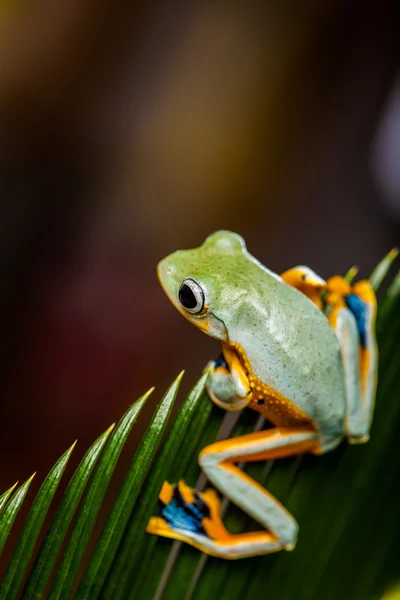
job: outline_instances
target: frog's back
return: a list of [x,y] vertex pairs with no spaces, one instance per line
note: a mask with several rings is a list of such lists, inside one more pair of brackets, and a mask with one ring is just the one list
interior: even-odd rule
[[[229,334],[230,340],[240,344],[257,378],[278,392],[311,418],[320,430],[328,435],[338,435],[342,432],[345,410],[345,397],[343,367],[339,343],[335,333],[325,316],[307,297],[297,290],[291,287],[247,254],[249,262],[244,271],[247,275],[250,286],[231,316]],[[245,289],[245,277],[241,282]]]

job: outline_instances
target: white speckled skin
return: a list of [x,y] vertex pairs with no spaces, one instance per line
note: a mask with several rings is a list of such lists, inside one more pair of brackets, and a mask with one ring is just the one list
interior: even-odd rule
[[[184,316],[211,336],[225,342],[237,342],[241,345],[254,372],[260,380],[287,398],[311,418],[317,427],[322,448],[326,451],[337,444],[344,435],[344,422],[346,410],[346,400],[341,352],[337,336],[323,313],[306,297],[264,266],[247,252],[244,241],[239,235],[230,232],[220,231],[208,237],[200,248],[175,252],[160,262],[158,270],[160,280],[171,301]],[[189,314],[179,303],[178,292],[184,278],[192,278],[204,289],[206,312],[200,315]]]

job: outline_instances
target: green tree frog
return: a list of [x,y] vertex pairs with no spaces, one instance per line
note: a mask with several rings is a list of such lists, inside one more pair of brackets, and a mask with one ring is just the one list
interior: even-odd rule
[[307,267],[299,266],[277,275],[264,266],[247,251],[243,238],[233,232],[219,231],[209,236],[199,248],[174,252],[158,264],[158,276],[167,295],[175,307],[192,323],[222,344],[222,356],[209,365],[208,394],[214,403],[231,412],[247,407],[265,416],[275,427],[214,443],[203,449],[199,456],[199,464],[209,480],[217,489],[262,526],[262,531],[231,535],[222,522],[220,500],[214,488],[199,492],[188,487],[182,480],[176,485],[164,483],[160,495],[163,506],[160,516],[151,518],[146,529],[149,533],[182,540],[210,555],[232,559],[264,554],[295,547],[298,530],[296,521],[280,502],[237,466],[238,462],[268,460],[305,453],[322,454],[333,449],[346,437],[350,443],[365,443],[368,439],[373,413],[377,374],[377,349],[375,337],[376,296],[368,279],[352,284],[347,277],[334,276],[326,281]]

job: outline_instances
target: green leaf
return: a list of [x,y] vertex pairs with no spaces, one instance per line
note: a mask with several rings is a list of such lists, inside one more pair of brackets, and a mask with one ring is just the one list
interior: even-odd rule
[[[123,597],[132,583],[129,576],[131,566],[135,564],[135,560],[143,553],[142,545],[145,537],[150,543],[150,536],[145,531],[146,525],[156,506],[158,495],[165,477],[165,473],[170,461],[172,461],[179,451],[180,433],[186,429],[190,416],[190,406],[196,403],[204,388],[207,375],[206,373],[196,387],[188,402],[186,407],[181,407],[180,418],[176,419],[161,452],[153,466],[139,497],[134,512],[130,518],[102,592],[102,597],[117,600]],[[171,387],[166,397],[172,397],[160,416],[155,433],[150,432],[155,424],[156,415],[142,443],[151,443],[151,438],[156,434],[159,440],[160,433],[164,427],[177,391]]]
[[0,516],[9,498],[17,485],[18,482],[16,482],[16,483],[0,496]]
[[108,519],[79,588],[76,598],[97,598],[111,565],[135,504],[142,485],[168,420],[170,412],[178,392],[180,383],[183,373],[181,373],[166,392],[152,420],[140,445]]
[[4,600],[13,600],[16,598],[33,553],[37,539],[48,509],[76,442],[70,448],[57,462],[49,473],[38,493],[26,520],[24,527],[16,545],[5,575],[0,586],[0,597]]
[[[35,474],[33,474],[25,483],[20,486],[2,513],[0,521],[0,554],[1,554],[17,514],[23,502]],[[2,495],[2,499],[5,498],[5,503],[16,484]]]
[[373,289],[376,291],[378,290],[386,276],[393,262],[400,252],[397,248],[393,248],[378,264],[370,275],[369,280]]
[[44,540],[24,588],[22,599],[42,599],[49,581],[54,564],[67,531],[91,474],[96,464],[98,458],[114,426],[113,425],[97,439],[85,455],[75,472],[71,480]]
[[74,526],[60,565],[49,594],[49,599],[53,600],[66,599],[70,597],[81,563],[82,559],[90,538],[104,496],[119,456],[134,423],[148,397],[153,390],[152,389],[134,403],[122,418],[113,432],[87,491]]
[[[201,411],[199,406],[204,405],[205,398],[203,393],[209,373],[205,373],[196,384],[181,407],[179,412],[150,475],[140,502],[142,518],[146,524],[151,516],[156,512],[158,505],[158,495],[164,480],[172,477],[175,482],[179,474],[194,461],[197,468],[197,455],[192,452],[192,443],[199,439],[203,423],[210,411]],[[156,584],[158,576],[162,576],[162,570],[154,573],[154,562],[157,555],[156,548],[159,543],[159,537],[141,533],[142,525],[138,512],[135,512],[130,531],[132,540],[136,538],[134,556],[139,557],[142,567],[139,574],[132,569],[129,554],[125,563],[125,568],[128,574],[125,590],[130,599],[144,593],[144,579],[152,572],[152,584]],[[163,544],[163,548],[170,548],[171,544]],[[129,548],[129,539],[125,544],[125,548]],[[193,438],[189,438],[189,430],[193,434]],[[150,588],[147,592],[151,598]],[[118,593],[123,594],[122,588]],[[195,431],[193,426],[198,427]]]

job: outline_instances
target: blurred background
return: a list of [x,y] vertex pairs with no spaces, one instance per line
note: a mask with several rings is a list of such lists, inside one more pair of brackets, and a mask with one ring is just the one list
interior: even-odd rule
[[0,491],[38,471],[31,495],[52,465],[77,437],[79,442],[69,473],[92,441],[125,411],[130,403],[152,385],[157,385],[120,461],[121,479],[145,426],[162,392],[182,368],[187,369],[182,390],[188,390],[219,346],[181,318],[161,292],[155,271],[158,260],[175,249],[198,246],[209,233],[222,227],[243,234],[250,251],[277,273],[299,263],[307,264],[323,276],[344,272],[353,264],[360,264],[362,276],[400,239],[400,136],[399,19],[392,1],[305,0],[237,1],[218,3],[164,1],[135,3],[104,0],[46,0],[10,2],[0,0],[0,255],[1,312]]

